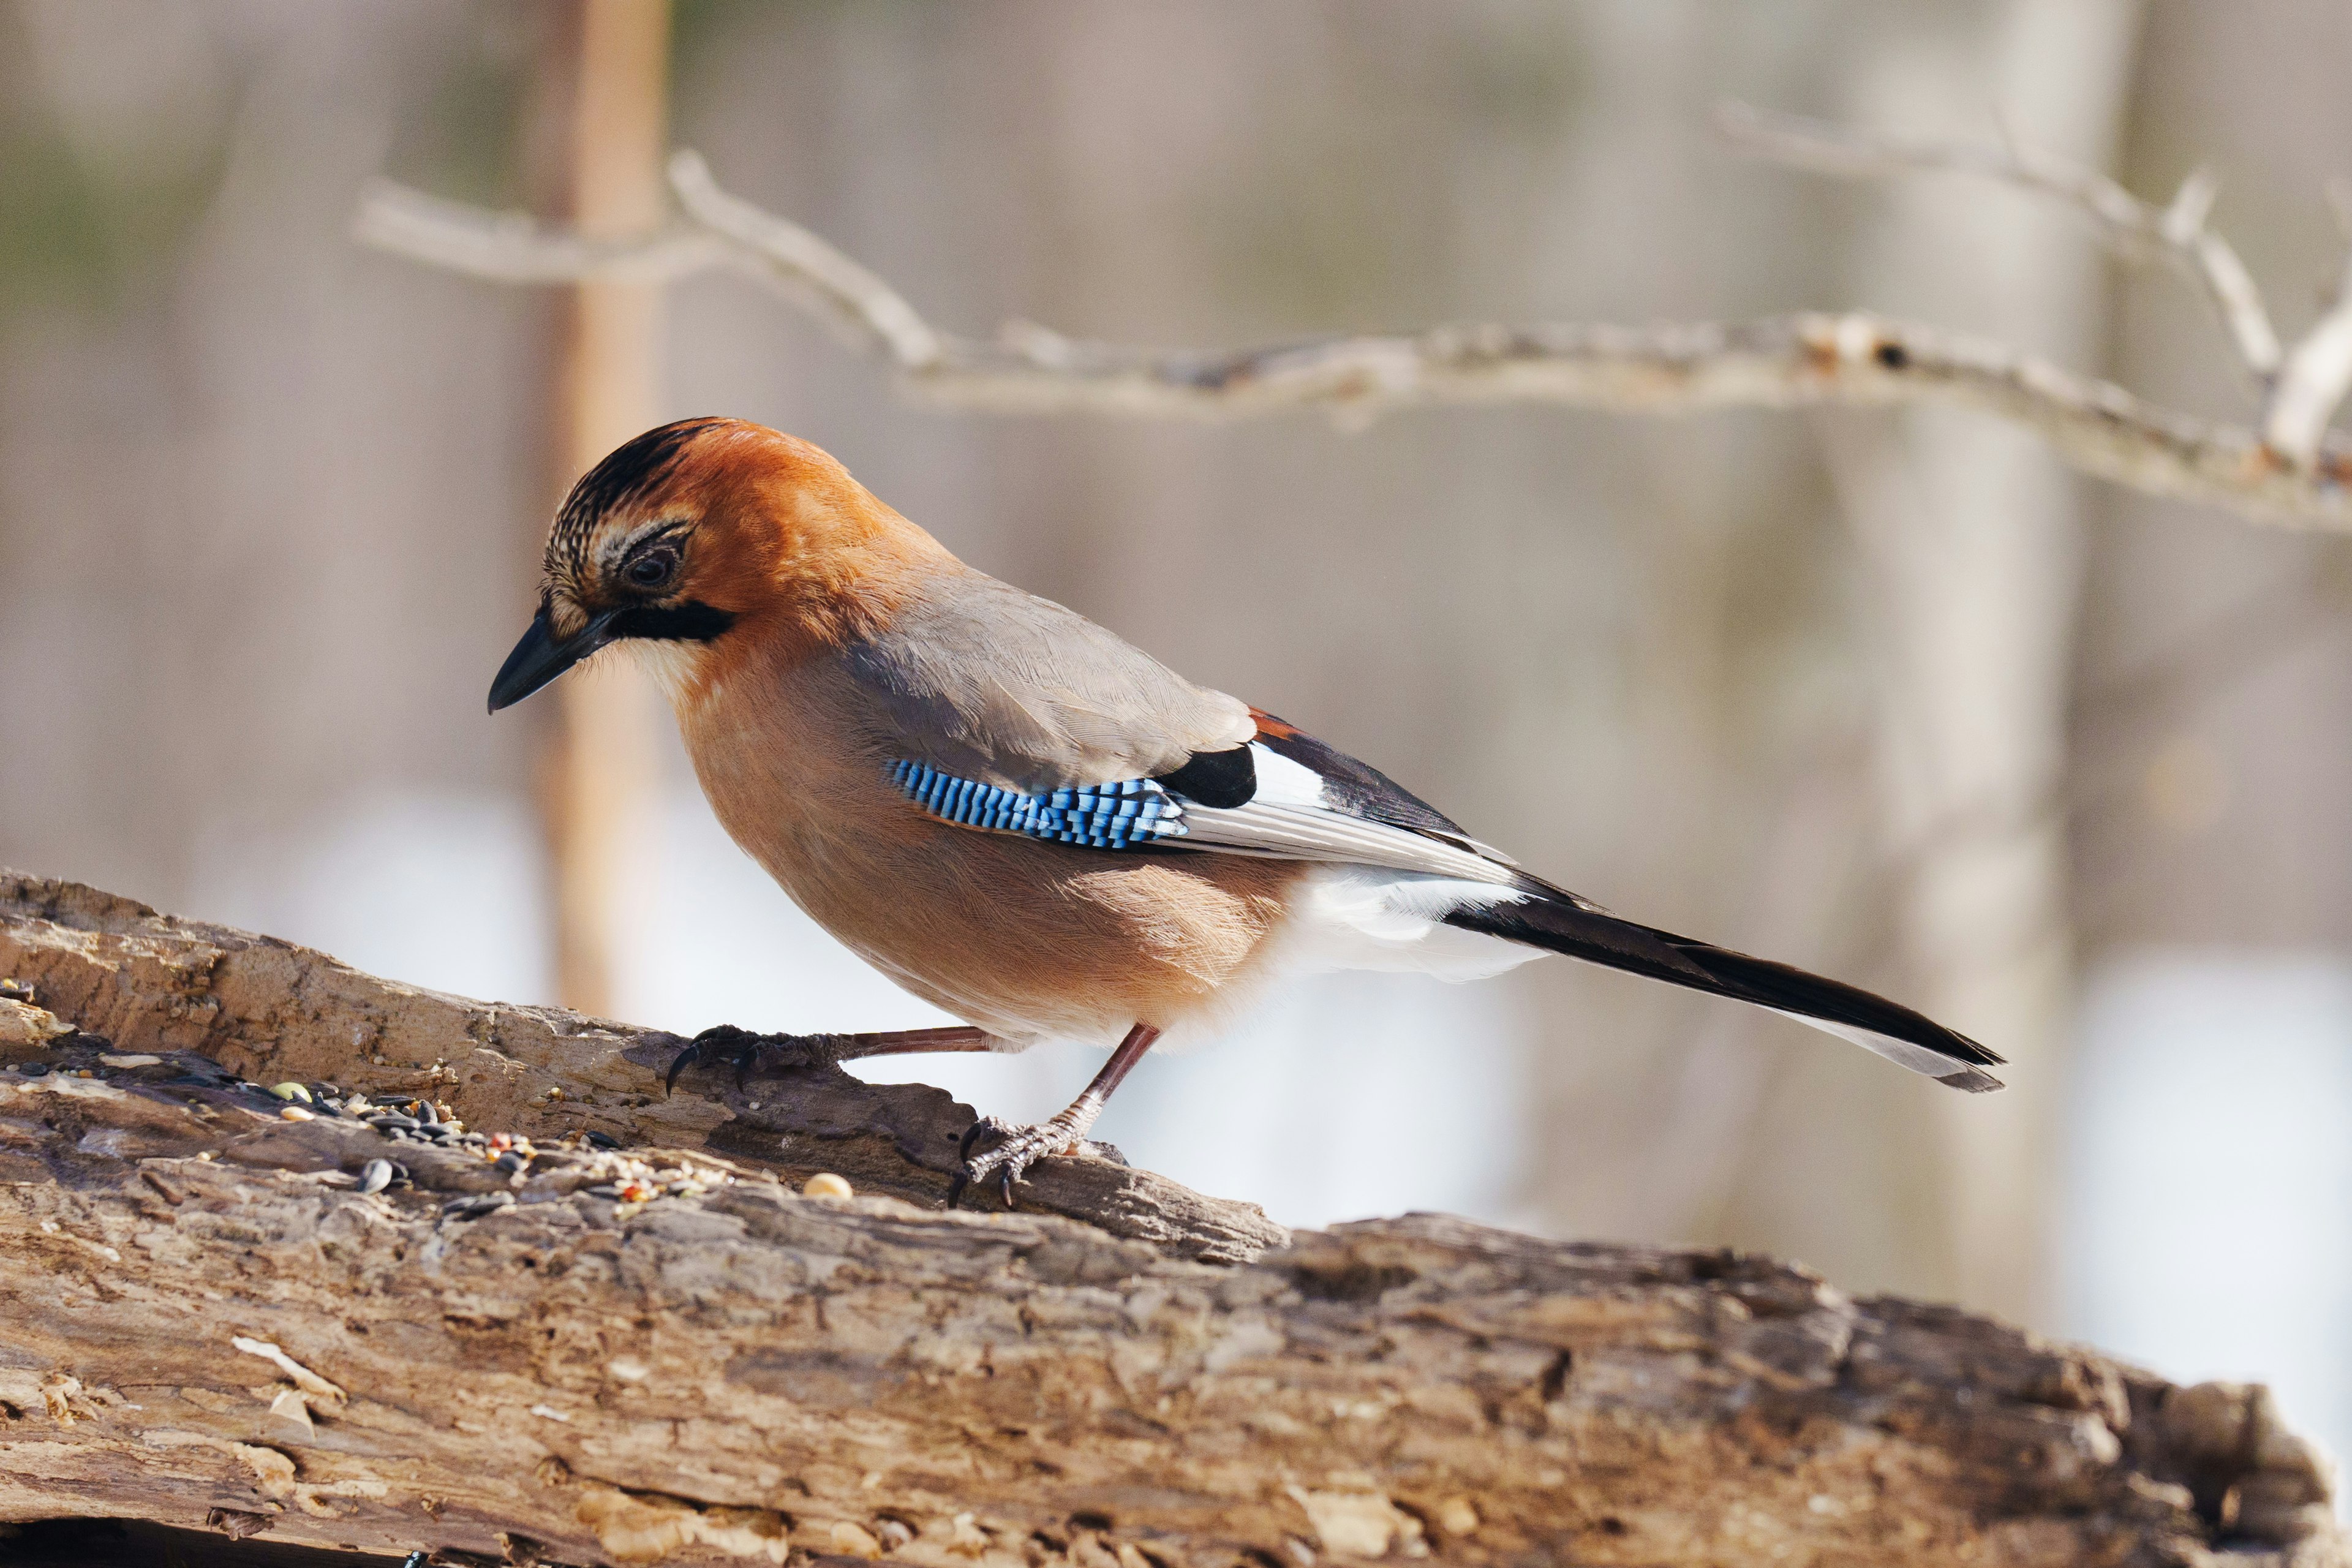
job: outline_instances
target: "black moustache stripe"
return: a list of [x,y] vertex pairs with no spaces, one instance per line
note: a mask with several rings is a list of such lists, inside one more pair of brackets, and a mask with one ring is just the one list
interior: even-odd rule
[[611,622],[611,630],[615,638],[642,638],[655,640],[710,641],[726,632],[737,620],[734,613],[698,601],[691,600],[674,606],[640,605],[623,611]]

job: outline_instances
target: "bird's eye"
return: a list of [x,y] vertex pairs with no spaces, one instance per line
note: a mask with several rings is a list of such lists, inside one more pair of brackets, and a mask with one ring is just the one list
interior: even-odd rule
[[673,549],[663,547],[640,554],[626,564],[624,574],[630,584],[640,589],[658,589],[667,584],[675,574],[679,562],[678,553]]

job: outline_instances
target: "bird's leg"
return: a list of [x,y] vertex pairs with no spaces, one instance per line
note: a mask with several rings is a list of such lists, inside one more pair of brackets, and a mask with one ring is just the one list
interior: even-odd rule
[[961,1026],[860,1034],[761,1035],[730,1026],[719,1026],[702,1032],[688,1042],[668,1065],[664,1084],[667,1093],[683,1070],[691,1066],[728,1061],[735,1067],[738,1089],[742,1088],[751,1067],[765,1058],[778,1068],[824,1066],[871,1057],[924,1052],[985,1051],[994,1047],[994,1038],[980,1028]]
[[[1042,1125],[1014,1126],[991,1117],[979,1120],[965,1132],[958,1152],[964,1166],[950,1184],[947,1204],[952,1208],[969,1184],[984,1184],[992,1175],[996,1178],[1005,1208],[1013,1207],[1013,1185],[1035,1161],[1066,1152],[1083,1141],[1111,1094],[1161,1033],[1156,1026],[1137,1023],[1078,1098]],[[1000,1140],[978,1154],[972,1152],[974,1143],[985,1134]]]

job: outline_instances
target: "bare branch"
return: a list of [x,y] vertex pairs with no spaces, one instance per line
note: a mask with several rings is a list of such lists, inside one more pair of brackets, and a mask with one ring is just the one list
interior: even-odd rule
[[621,282],[665,282],[722,264],[722,245],[715,236],[682,223],[625,240],[593,238],[517,214],[502,214],[438,198],[386,180],[373,180],[365,186],[354,226],[354,237],[373,247],[452,270],[505,282],[545,284],[595,279]]
[[2308,463],[2318,450],[2334,415],[2352,388],[2352,193],[2340,181],[2329,186],[2328,197],[2345,243],[2346,256],[2326,310],[2288,353],[2273,388],[2263,422],[2263,434],[2273,447],[2291,462]]
[[[1939,403],[1988,412],[2034,431],[2076,468],[2148,493],[2215,504],[2245,516],[2352,530],[2352,447],[2318,442],[2308,463],[2285,462],[2259,433],[2156,408],[2120,388],[1990,343],[1864,314],[1801,313],[1740,324],[1449,326],[1412,334],[1340,336],[1221,353],[1154,351],[1072,340],[1034,325],[1013,323],[993,342],[955,336],[932,326],[883,280],[812,233],[720,191],[699,159],[681,153],[670,171],[683,210],[676,223],[635,241],[600,242],[518,217],[457,205],[384,184],[370,187],[356,228],[368,244],[452,269],[506,281],[554,282],[599,278],[667,279],[721,267],[746,272],[888,360],[913,393],[957,405],[1006,412],[1069,411],[1221,419],[1318,408],[1353,419],[1417,405],[1538,403],[1657,416],[1728,407]],[[2201,216],[2194,191],[2175,203],[2173,222]]]
[[908,302],[878,277],[808,230],[767,213],[719,189],[700,155],[687,150],[677,154],[668,165],[672,185],[687,216],[730,244],[724,258],[790,294],[812,301],[848,331],[867,333],[904,369],[919,370],[937,363],[942,350],[940,337]]
[[2032,148],[2004,124],[2004,146],[1994,148],[1859,131],[1801,117],[1767,113],[1746,105],[1729,104],[1718,110],[1718,124],[1727,139],[1746,153],[1795,167],[1843,177],[1868,177],[1930,171],[1967,174],[2043,193],[2073,205],[2089,218],[2111,249],[2135,262],[2168,262],[2202,287],[2245,367],[2265,386],[2279,369],[2283,350],[2259,291],[2234,249],[2205,226],[2216,188],[2208,172],[2192,173],[2168,206],[2159,209],[2145,204],[2104,174]]

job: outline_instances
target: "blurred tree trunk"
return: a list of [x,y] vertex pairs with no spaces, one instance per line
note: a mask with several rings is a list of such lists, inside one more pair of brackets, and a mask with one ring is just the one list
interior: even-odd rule
[[[1953,1293],[1972,1305],[2035,1323],[2047,1321],[2047,1176],[2072,992],[2063,818],[2058,805],[2078,582],[2080,483],[2033,440],[1988,421],[1917,410],[1826,417],[1823,430],[1842,502],[1860,543],[1865,611],[1879,646],[1877,764],[1896,944],[1907,998],[2016,1061],[2005,1095],[1932,1102],[1939,1132],[1922,1141],[1943,1167],[1925,1223],[1946,1233]],[[2016,0],[1896,29],[1859,64],[1851,120],[1923,132],[1975,132],[1995,111],[2029,142],[2104,167],[2118,140],[2139,14],[2126,3],[2060,7]],[[1986,331],[2073,364],[2096,364],[2104,335],[2105,268],[2071,216],[2023,198],[1920,179],[1890,185],[1854,249],[1855,302]]]
[[[560,681],[541,705],[548,711],[539,763],[539,803],[549,856],[557,992],[566,1005],[597,1016],[613,1012],[612,973],[623,939],[618,921],[635,878],[632,853],[655,797],[656,696],[638,673],[608,658],[591,676]],[[548,44],[542,100],[555,154],[551,206],[590,234],[627,234],[655,225],[663,211],[662,166],[667,140],[667,0],[561,0]],[[661,303],[658,285],[589,283],[566,289],[550,389],[549,510],[580,475],[616,446],[656,422]],[[534,545],[547,524],[543,513],[528,521]]]

